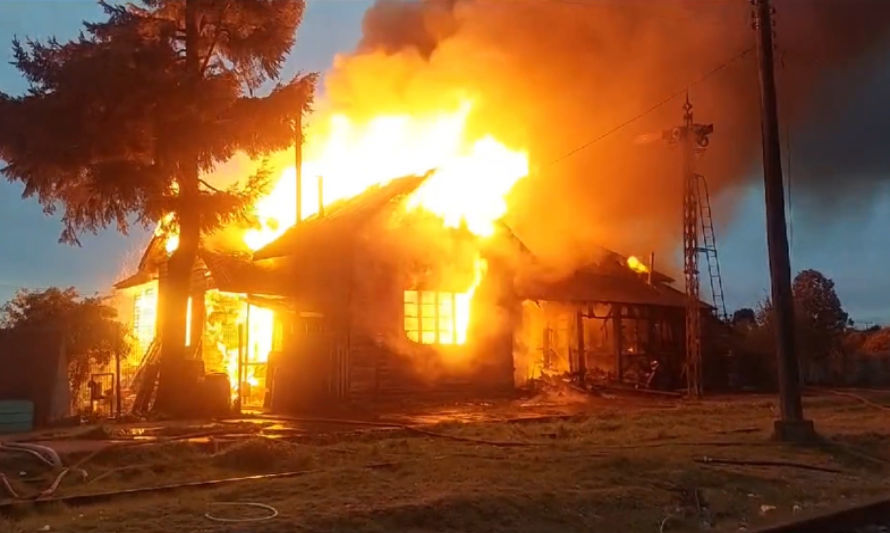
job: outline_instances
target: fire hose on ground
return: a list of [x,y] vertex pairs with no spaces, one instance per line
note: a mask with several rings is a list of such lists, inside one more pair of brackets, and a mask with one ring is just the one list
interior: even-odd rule
[[[30,443],[9,442],[11,443],[0,443],[0,451],[4,451],[26,453],[36,458],[54,470],[64,467],[59,455],[55,450],[47,446]],[[64,468],[49,487],[34,497],[36,498],[45,495],[49,496],[56,490],[64,477],[68,474],[71,469]],[[22,497],[12,486],[8,478],[4,474],[0,473],[0,484],[9,495],[15,499],[22,499]],[[85,478],[87,473],[80,469],[75,469],[80,471]]]
[[17,451],[27,453],[35,457],[52,468],[62,468],[63,465],[60,457],[55,450],[47,446],[30,443],[12,442],[0,443],[0,450]]
[[211,502],[210,506],[220,506],[235,507],[239,506],[263,509],[269,512],[269,514],[256,517],[245,517],[233,518],[216,516],[207,511],[204,515],[207,519],[217,522],[232,523],[255,522],[269,520],[278,516],[278,510],[270,505],[254,502]]
[[14,500],[38,500],[51,498],[58,489],[65,477],[72,473],[78,473],[83,481],[87,481],[88,473],[81,467],[86,463],[105,451],[118,448],[151,444],[158,442],[169,442],[209,436],[222,433],[205,431],[201,432],[169,437],[155,441],[139,441],[117,442],[96,450],[69,467],[64,466],[57,452],[53,449],[47,446],[30,443],[0,443],[0,451],[5,451],[27,453],[37,458],[54,470],[61,469],[51,483],[44,489],[30,496],[22,496],[14,489],[6,476],[0,473],[0,484]]

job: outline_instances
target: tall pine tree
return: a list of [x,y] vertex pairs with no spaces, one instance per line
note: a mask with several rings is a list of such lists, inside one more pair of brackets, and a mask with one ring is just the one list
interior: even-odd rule
[[117,5],[101,2],[107,21],[86,24],[79,38],[70,42],[13,41],[14,64],[30,83],[28,94],[17,98],[0,93],[0,156],[7,164],[2,170],[7,179],[24,183],[23,196],[35,196],[48,214],[63,209],[61,241],[79,244],[78,235],[114,225],[124,234],[134,223],[149,226],[170,212],[180,235],[179,245],[169,259],[160,297],[161,374],[156,407],[169,414],[181,414],[189,402],[184,399],[197,375],[186,362],[185,331],[190,278],[202,233],[241,216],[263,187],[263,172],[227,190],[218,190],[202,180],[202,175],[240,151],[257,156],[293,144],[295,120],[310,104],[315,75],[301,76],[277,85],[266,97],[253,96],[263,83],[277,79],[284,59],[292,46],[304,9],[304,0],[143,0],[135,4]]

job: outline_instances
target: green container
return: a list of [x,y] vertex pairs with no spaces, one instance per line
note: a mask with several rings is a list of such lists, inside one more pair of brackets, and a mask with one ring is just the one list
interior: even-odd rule
[[34,406],[32,402],[27,400],[0,400],[0,434],[21,433],[33,430],[34,410]]

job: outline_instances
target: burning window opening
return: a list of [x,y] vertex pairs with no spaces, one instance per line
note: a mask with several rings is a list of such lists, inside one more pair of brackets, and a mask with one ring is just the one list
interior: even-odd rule
[[465,343],[465,335],[457,336],[459,314],[465,310],[465,295],[451,292],[407,290],[404,293],[404,324],[407,337],[415,343],[448,345]]
[[193,301],[192,297],[188,297],[187,301],[186,314],[185,339],[185,346],[189,348],[192,344],[192,338],[191,340],[193,322],[192,318],[193,312]]
[[476,290],[487,272],[487,262],[478,255],[474,260],[474,278],[470,287],[467,291],[460,293],[445,291],[423,290],[413,289],[405,290],[403,296],[404,330],[409,340],[419,344],[462,345],[466,344],[470,322],[472,300]]
[[156,335],[157,307],[157,281],[143,284],[136,293],[133,302],[133,333],[136,343],[136,348],[140,354],[144,353],[149,347]]
[[[233,399],[237,398],[240,390],[243,406],[263,406],[267,384],[266,379],[269,354],[280,346],[280,334],[276,336],[276,315],[272,310],[249,303],[247,295],[208,289],[205,294],[206,316],[204,334],[204,360],[208,371],[225,373],[229,379]],[[239,370],[239,355],[242,363]]]
[[[205,368],[208,373],[225,373],[230,383],[232,399],[238,398],[239,388],[239,353],[242,355],[240,392],[245,406],[263,406],[267,385],[266,379],[269,354],[281,346],[281,329],[274,310],[249,303],[247,294],[225,292],[213,289],[204,293],[204,316],[196,315],[194,310],[199,309],[191,296],[188,300],[185,333],[185,346],[194,346],[196,339],[191,338],[195,331],[203,331],[201,341]],[[131,329],[135,342],[134,349],[140,356],[148,351],[156,337],[158,310],[158,280],[153,280],[136,286],[131,291],[133,302],[133,316]],[[195,329],[194,320],[204,319],[203,328]],[[142,357],[135,357],[133,361],[139,361]]]

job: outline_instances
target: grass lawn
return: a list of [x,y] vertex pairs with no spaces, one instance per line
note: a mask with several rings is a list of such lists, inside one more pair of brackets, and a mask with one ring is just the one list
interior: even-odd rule
[[[84,465],[92,478],[108,473],[94,483],[70,475],[58,490],[61,495],[271,472],[305,470],[300,477],[255,481],[203,490],[186,489],[162,495],[129,497],[98,504],[24,511],[0,521],[0,532],[59,531],[63,532],[322,531],[388,532],[455,531],[503,532],[580,531],[624,532],[693,531],[707,525],[723,530],[734,531],[821,509],[890,494],[890,413],[847,397],[831,395],[807,396],[804,406],[822,436],[834,443],[801,447],[769,442],[770,428],[775,415],[775,400],[764,396],[715,397],[701,402],[611,399],[573,405],[571,419],[521,421],[479,416],[472,421],[443,421],[425,428],[434,432],[489,441],[525,443],[521,446],[502,446],[444,439],[399,429],[381,429],[305,435],[285,439],[245,438],[211,445],[180,442],[109,450]],[[204,518],[212,501],[250,501],[274,506],[281,514],[272,520],[247,524],[221,524]],[[44,485],[52,476],[31,459],[3,455],[0,469],[22,489]],[[703,458],[787,461],[842,470],[838,473],[772,466],[725,466],[695,462]],[[515,414],[529,411],[517,402],[508,402],[490,410]],[[889,394],[867,393],[871,401],[890,404]],[[230,509],[218,513],[255,513]]]

